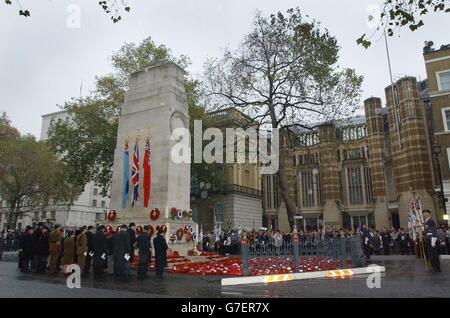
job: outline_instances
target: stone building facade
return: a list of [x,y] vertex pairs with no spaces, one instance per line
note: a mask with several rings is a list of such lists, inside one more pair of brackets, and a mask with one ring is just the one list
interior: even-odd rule
[[[204,231],[212,231],[216,225],[220,224],[224,229],[236,227],[240,226],[245,229],[259,229],[262,225],[262,198],[260,168],[259,164],[255,163],[249,163],[247,159],[247,163],[225,163],[221,165],[223,170],[223,191],[208,193],[203,184],[199,186],[200,180],[194,180],[191,190],[191,207],[196,218],[196,222],[202,227]],[[208,114],[214,127],[219,128],[225,134],[225,128],[241,128],[245,130],[249,125],[250,119],[242,113],[234,108],[228,108]]]
[[[298,229],[307,230],[319,229],[323,226],[332,226],[350,229],[363,224],[378,228],[387,227],[407,227],[408,215],[411,200],[414,195],[419,197],[423,206],[435,211],[436,203],[433,185],[435,184],[431,152],[429,128],[427,121],[427,109],[420,95],[419,85],[414,77],[404,77],[394,84],[396,103],[392,99],[392,86],[385,89],[387,105],[384,109],[380,98],[373,97],[364,101],[364,116],[358,116],[343,121],[324,123],[312,131],[303,130],[295,133],[295,138],[289,138],[290,142],[284,144],[285,149],[283,158],[289,174],[290,195],[297,205],[296,225]],[[262,180],[264,217],[263,224],[284,230],[289,229],[286,212],[277,188],[276,176],[264,176]]]
[[[440,201],[438,217],[438,222],[448,222],[448,211],[450,211],[450,137],[450,45],[443,45],[438,49],[434,49],[429,41],[424,49],[424,58],[428,81],[428,93],[430,106],[432,110],[432,114],[433,136],[435,145],[433,153],[437,162],[435,166],[439,165],[437,172],[437,187],[439,191],[443,191],[443,197]],[[439,174],[442,178],[442,190],[441,189],[440,179]],[[444,216],[447,212],[446,220],[444,220]]]

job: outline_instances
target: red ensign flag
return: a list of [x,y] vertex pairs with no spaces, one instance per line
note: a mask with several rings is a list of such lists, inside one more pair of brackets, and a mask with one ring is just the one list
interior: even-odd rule
[[151,176],[150,157],[151,153],[150,148],[150,140],[147,138],[145,146],[145,151],[143,163],[144,177],[143,181],[144,193],[144,208],[148,208],[149,198],[150,198]]

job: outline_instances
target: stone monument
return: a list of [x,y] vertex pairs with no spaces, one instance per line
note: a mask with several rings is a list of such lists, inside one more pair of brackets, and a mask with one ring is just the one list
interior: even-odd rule
[[[114,225],[133,222],[138,226],[151,225],[155,231],[157,226],[165,225],[167,229],[165,236],[170,248],[185,256],[188,250],[193,248],[195,244],[195,238],[198,233],[198,226],[186,215],[190,207],[190,163],[176,163],[172,160],[171,153],[173,146],[178,140],[171,140],[171,134],[174,129],[182,127],[189,128],[188,110],[184,82],[185,72],[178,66],[171,62],[164,62],[147,68],[131,75],[129,81],[129,89],[126,95],[125,102],[122,106],[118,129],[117,142],[114,156],[113,175],[111,193],[111,209],[117,211],[117,218],[113,221]],[[150,137],[150,148],[151,186],[148,209],[144,208],[143,180],[144,175],[143,166],[145,146],[147,137]],[[139,198],[132,208],[133,189],[132,174],[133,155],[136,141],[139,147]],[[127,139],[129,147],[129,190],[125,209],[122,205],[122,193],[124,186],[124,151]],[[171,240],[179,229],[183,229],[192,227],[193,239],[188,242],[186,231],[181,239],[172,244]],[[150,213],[153,209],[157,209],[161,212],[157,220],[151,220]],[[180,211],[180,215],[173,217],[172,212],[174,208]]]

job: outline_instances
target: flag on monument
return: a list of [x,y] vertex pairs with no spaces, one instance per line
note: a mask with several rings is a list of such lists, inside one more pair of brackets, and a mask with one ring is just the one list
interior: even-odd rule
[[144,208],[147,208],[148,206],[150,196],[151,180],[151,176],[150,157],[151,155],[150,142],[149,138],[147,138],[145,146],[145,151],[143,163],[144,177],[143,181],[144,193]]
[[134,188],[133,194],[132,207],[134,207],[139,195],[139,150],[138,141],[136,140],[133,157],[132,172],[132,176],[133,190]]
[[123,179],[122,200],[122,208],[125,209],[128,198],[129,188],[129,150],[128,141],[127,143],[126,141],[124,150],[123,167]]

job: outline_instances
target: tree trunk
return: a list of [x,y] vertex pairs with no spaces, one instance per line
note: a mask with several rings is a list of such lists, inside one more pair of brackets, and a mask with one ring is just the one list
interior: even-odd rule
[[295,224],[295,220],[294,218],[296,214],[296,205],[294,201],[289,194],[289,186],[287,173],[285,168],[284,157],[282,153],[282,149],[284,148],[284,143],[281,136],[280,140],[279,161],[279,168],[277,173],[278,185],[281,196],[285,204],[289,225],[291,230],[293,230]]

